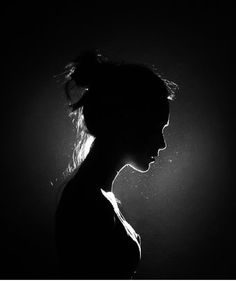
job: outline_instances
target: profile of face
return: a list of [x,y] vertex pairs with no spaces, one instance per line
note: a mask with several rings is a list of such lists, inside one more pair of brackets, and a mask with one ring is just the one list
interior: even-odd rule
[[169,122],[168,119],[169,117],[167,113],[164,117],[160,119],[155,116],[150,116],[143,127],[140,123],[134,123],[133,128],[126,132],[126,141],[128,138],[128,148],[126,151],[126,162],[135,169],[141,172],[148,172],[151,163],[155,162],[156,158],[159,154],[159,151],[165,149],[166,145],[163,134],[164,128],[168,126]]
[[159,155],[159,151],[164,149],[166,148],[166,144],[164,140],[162,129],[159,129],[149,135],[143,136],[139,140],[139,151],[130,156],[133,161],[132,166],[136,169],[142,172],[145,172],[149,170],[150,166],[151,163],[155,162],[156,157]]

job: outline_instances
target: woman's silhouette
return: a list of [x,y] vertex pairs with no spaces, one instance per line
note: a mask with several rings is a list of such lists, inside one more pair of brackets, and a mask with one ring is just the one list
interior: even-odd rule
[[[77,118],[78,125],[80,129],[74,156],[75,161],[85,160],[73,172],[62,193],[56,213],[56,239],[62,278],[95,279],[130,279],[135,272],[141,256],[140,237],[126,221],[119,210],[117,202],[112,191],[112,183],[121,168],[128,164],[143,172],[148,170],[150,163],[154,161],[159,149],[163,149],[165,145],[162,132],[164,127],[168,124],[169,112],[169,101],[173,95],[173,83],[161,78],[152,68],[140,64],[118,63],[112,62],[95,52],[83,52],[78,58],[67,66],[65,71],[66,85],[65,89],[72,110]],[[72,97],[76,91],[81,95],[78,101],[72,103]],[[89,144],[91,147],[90,152],[86,155]],[[93,135],[93,143],[90,139]]]

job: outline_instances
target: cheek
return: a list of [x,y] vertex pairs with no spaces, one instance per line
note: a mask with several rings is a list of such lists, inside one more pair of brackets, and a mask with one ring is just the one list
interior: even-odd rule
[[126,134],[124,134],[122,139],[122,143],[126,148],[129,152],[139,155],[144,155],[151,152],[154,153],[158,151],[158,149],[162,148],[165,146],[165,142],[162,133],[162,129],[159,130],[159,132],[150,133],[150,131],[145,128],[143,129],[140,128],[134,132],[131,131]]
[[129,152],[135,155],[139,155],[139,156],[143,154],[148,151],[148,148],[150,148],[150,144],[152,143],[149,139],[145,138],[140,138],[140,136],[136,136],[136,137],[129,138],[128,142],[126,142],[127,146],[126,147]]

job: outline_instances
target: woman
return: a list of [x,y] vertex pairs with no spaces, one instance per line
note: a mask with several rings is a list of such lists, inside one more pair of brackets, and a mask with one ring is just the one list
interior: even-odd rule
[[[77,122],[79,129],[78,141],[74,156],[74,161],[82,161],[78,169],[74,170],[63,191],[56,214],[56,239],[62,277],[68,278],[91,279],[131,279],[135,272],[141,256],[140,241],[139,236],[127,222],[119,210],[118,204],[112,191],[112,184],[122,167],[128,164],[142,172],[147,171],[157,155],[159,149],[166,148],[162,132],[164,127],[168,124],[169,114],[169,100],[174,96],[172,88],[175,84],[161,78],[155,73],[153,69],[143,65],[111,62],[96,52],[84,52],[73,62],[66,67],[66,95],[71,100],[76,90],[81,96],[78,101],[70,103],[71,108],[77,118]],[[88,145],[91,149],[89,153]]]

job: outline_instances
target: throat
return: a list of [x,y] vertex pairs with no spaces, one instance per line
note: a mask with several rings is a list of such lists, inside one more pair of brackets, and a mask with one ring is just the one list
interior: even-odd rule
[[90,152],[82,164],[80,168],[80,173],[86,175],[88,181],[90,186],[95,186],[99,189],[101,188],[107,192],[113,192],[113,183],[115,179],[124,165],[122,165],[121,161],[115,155],[111,155],[108,153],[101,150],[95,140],[95,144],[91,148]]

